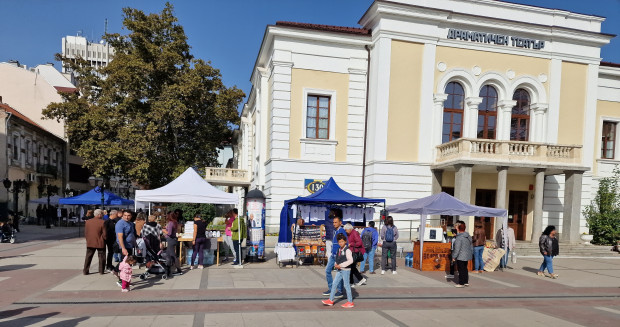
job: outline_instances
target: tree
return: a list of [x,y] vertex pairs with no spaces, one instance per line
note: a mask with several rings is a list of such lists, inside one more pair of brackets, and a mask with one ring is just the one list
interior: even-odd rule
[[599,182],[597,193],[593,201],[585,209],[583,213],[586,218],[590,231],[593,236],[593,244],[612,245],[620,239],[620,185],[618,184],[620,179],[620,169],[616,166],[611,177],[602,178]]
[[237,124],[239,119],[237,108],[245,96],[243,92],[235,87],[227,88],[222,81],[220,71],[207,62],[192,57],[183,27],[178,24],[171,4],[167,3],[161,13],[147,15],[138,9],[124,8],[124,26],[130,33],[126,35],[107,34],[103,37],[115,50],[114,57],[108,66],[97,69],[91,67],[84,59],[70,60],[57,54],[57,58],[76,72],[79,77],[78,93],[62,94],[63,102],[50,104],[43,112],[46,118],[64,120],[71,148],[84,160],[84,165],[98,176],[120,175],[151,188],[163,185],[190,166],[207,166],[216,164],[218,147],[232,135],[230,126]]

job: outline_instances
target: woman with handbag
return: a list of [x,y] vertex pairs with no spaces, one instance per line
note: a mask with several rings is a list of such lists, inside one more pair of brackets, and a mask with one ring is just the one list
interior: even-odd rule
[[[360,286],[366,283],[367,278],[362,275],[357,268],[357,264],[363,260],[363,256],[365,252],[360,234],[356,231],[350,223],[347,223],[344,227],[348,237],[349,247],[352,253],[354,263],[351,265],[350,284],[354,287],[355,285]],[[358,283],[354,285],[354,276],[358,279]]]

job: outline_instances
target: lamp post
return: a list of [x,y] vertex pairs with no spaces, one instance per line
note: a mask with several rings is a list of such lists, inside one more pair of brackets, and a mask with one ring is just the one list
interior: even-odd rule
[[[30,185],[26,180],[16,180],[12,182],[6,177],[3,181],[4,186],[7,190],[7,198],[9,192],[12,192],[14,197],[13,202],[13,206],[14,224],[16,229],[19,230],[18,225],[19,221],[18,212],[18,207],[19,193],[25,192]],[[10,190],[12,184],[13,188]]]
[[[95,190],[96,192],[101,193],[101,209],[103,209],[105,201],[105,189],[110,187],[109,186],[109,181],[110,180],[105,177],[99,178],[92,176],[87,180],[89,180],[89,184],[92,186],[99,186],[99,191]],[[99,182],[101,182],[101,185],[99,185]]]

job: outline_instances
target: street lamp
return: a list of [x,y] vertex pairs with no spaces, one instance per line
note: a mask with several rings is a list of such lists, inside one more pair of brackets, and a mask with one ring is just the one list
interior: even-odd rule
[[[19,194],[25,192],[30,185],[26,180],[16,180],[12,182],[6,177],[3,181],[3,185],[7,190],[7,198],[9,192],[12,192],[14,197],[13,203],[14,207],[13,213],[15,218],[17,219],[18,206]],[[12,184],[13,188],[10,190]]]
[[52,185],[47,185],[39,184],[37,188],[39,192],[39,195],[47,196],[47,211],[45,216],[46,222],[46,227],[47,229],[51,228],[50,223],[51,219],[50,218],[52,210],[51,211],[50,197],[55,194],[59,194],[58,193],[60,189],[58,186]]
[[[101,209],[103,209],[105,201],[105,189],[110,187],[109,186],[109,181],[110,180],[105,177],[101,178],[97,178],[93,176],[92,176],[87,180],[89,180],[89,184],[94,187],[99,186],[99,187],[98,191],[96,188],[95,192],[100,193],[101,193]],[[101,185],[98,185],[99,183],[100,182]]]

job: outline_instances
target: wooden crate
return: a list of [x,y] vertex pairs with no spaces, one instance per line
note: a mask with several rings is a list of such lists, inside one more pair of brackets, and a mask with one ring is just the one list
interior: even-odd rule
[[[450,267],[451,253],[451,243],[424,242],[422,265],[420,265],[420,241],[414,241],[414,249],[413,268],[425,271],[443,271],[448,272]],[[473,262],[471,259],[468,264],[468,270],[473,270]]]

